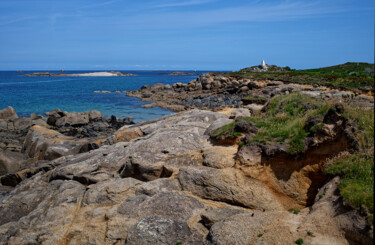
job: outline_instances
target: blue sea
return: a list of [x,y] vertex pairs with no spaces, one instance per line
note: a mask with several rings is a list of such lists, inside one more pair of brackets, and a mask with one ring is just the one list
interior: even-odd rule
[[[171,111],[159,108],[153,108],[147,109],[140,106],[151,102],[143,102],[137,98],[128,97],[123,93],[93,93],[97,90],[116,91],[126,91],[139,89],[144,85],[152,85],[158,83],[171,84],[178,82],[186,83],[198,77],[197,75],[193,76],[182,76],[160,75],[171,71],[120,71],[123,73],[131,73],[137,76],[125,77],[24,77],[22,75],[41,71],[15,72],[17,71],[0,71],[0,109],[10,106],[14,107],[19,117],[29,116],[32,113],[44,115],[47,112],[59,108],[64,111],[73,112],[80,112],[92,110],[99,110],[106,116],[114,115],[117,117],[133,117],[136,122],[148,120],[171,114]],[[65,71],[65,73],[76,73],[95,72],[97,71]],[[198,75],[207,71],[199,71]],[[48,71],[57,73],[59,71]]]

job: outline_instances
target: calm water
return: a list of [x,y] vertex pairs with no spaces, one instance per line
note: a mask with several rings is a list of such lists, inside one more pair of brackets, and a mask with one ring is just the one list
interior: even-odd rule
[[[159,108],[146,109],[140,106],[148,103],[139,99],[125,96],[123,93],[119,94],[114,93],[108,94],[94,93],[95,90],[122,91],[136,90],[147,84],[152,85],[157,83],[170,84],[178,82],[187,83],[198,76],[178,76],[160,75],[160,73],[165,73],[169,71],[121,71],[124,73],[131,73],[137,75],[132,77],[27,77],[19,76],[25,73],[17,73],[14,71],[0,71],[0,109],[10,106],[14,107],[19,117],[28,116],[32,113],[43,114],[49,111],[59,108],[64,111],[75,112],[81,112],[91,110],[99,110],[106,116],[114,115],[118,117],[126,117],[130,116],[134,117],[135,121],[141,121],[148,120],[173,113],[167,110]],[[95,71],[66,71],[66,73],[74,73],[93,72]],[[32,73],[36,71],[26,73]]]

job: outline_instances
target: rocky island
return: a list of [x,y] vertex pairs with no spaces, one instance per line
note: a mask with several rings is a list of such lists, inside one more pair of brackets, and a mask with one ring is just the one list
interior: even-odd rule
[[44,72],[40,72],[28,74],[21,75],[24,76],[62,76],[81,77],[100,77],[119,76],[136,76],[133,74],[127,73],[123,73],[116,71],[107,71],[103,72],[99,72],[81,73],[56,73]]
[[[154,120],[133,124],[131,120],[103,118],[100,112],[70,113],[57,110],[48,113],[48,118],[33,116],[21,122],[11,107],[0,112],[0,123],[4,132],[21,130],[24,134],[22,148],[13,149],[11,144],[4,144],[0,162],[3,167],[0,190],[0,244],[237,244],[373,244],[373,201],[374,105],[373,94],[367,90],[334,88],[325,85],[296,83],[274,80],[259,80],[231,74],[204,74],[187,84],[145,86],[127,94],[181,112]],[[262,71],[262,76],[267,75],[267,71]]]

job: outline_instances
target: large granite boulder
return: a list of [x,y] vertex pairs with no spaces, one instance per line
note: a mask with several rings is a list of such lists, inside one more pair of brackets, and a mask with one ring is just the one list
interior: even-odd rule
[[9,173],[14,172],[21,168],[21,167],[25,165],[26,161],[26,156],[23,154],[18,152],[14,152],[7,150],[1,150],[0,148],[0,176]]
[[131,229],[125,242],[125,244],[133,245],[144,244],[166,245],[187,244],[191,244],[195,243],[198,244],[203,242],[203,237],[197,233],[193,233],[189,227],[185,222],[179,220],[157,216],[146,216],[136,223]]
[[75,126],[81,126],[89,123],[89,116],[87,113],[83,113],[72,112],[68,113],[67,114],[67,115],[56,120],[55,124],[57,127],[61,127],[66,125]]
[[0,119],[6,119],[4,120],[14,119],[18,118],[18,116],[15,111],[13,107],[9,106],[7,108],[0,110]]
[[29,158],[29,162],[34,162],[40,160],[52,160],[59,157],[79,153],[84,145],[85,146],[89,142],[85,139],[75,139],[71,137],[65,136],[56,131],[39,126],[35,125],[36,126],[31,127],[25,139],[23,150]]
[[254,209],[277,210],[283,210],[284,208],[270,190],[262,183],[253,179],[245,177],[241,171],[234,169],[214,169],[206,167],[190,167],[180,169],[178,176],[181,186],[185,190],[191,191],[194,194],[207,199],[224,202],[231,204]]

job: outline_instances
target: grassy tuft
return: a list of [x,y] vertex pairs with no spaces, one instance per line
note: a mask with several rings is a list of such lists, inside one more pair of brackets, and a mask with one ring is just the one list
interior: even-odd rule
[[[256,142],[264,143],[271,142],[275,142],[289,145],[289,153],[296,154],[304,151],[304,141],[309,133],[304,130],[307,118],[314,115],[318,115],[326,113],[329,108],[329,106],[320,101],[315,100],[307,96],[300,94],[291,94],[289,95],[279,96],[272,99],[268,105],[268,109],[265,114],[259,113],[255,114],[253,117],[247,118],[245,120],[254,122],[256,126],[259,130],[256,135],[251,141]],[[308,109],[312,107],[316,109]]]
[[374,181],[374,152],[369,153],[358,153],[350,155],[344,155],[330,160],[327,163],[328,168],[326,168],[325,173],[335,175],[341,175],[341,180],[339,186],[340,192],[346,202],[354,208],[363,208],[367,210],[371,216],[373,215]]
[[242,135],[241,134],[241,133],[235,131],[234,129],[236,125],[236,122],[232,122],[232,123],[225,125],[224,126],[214,130],[212,134],[214,137],[223,139],[226,138],[235,138]]
[[374,147],[374,111],[372,110],[356,107],[345,106],[345,110],[344,115],[345,116],[356,122],[359,131],[356,135],[356,138],[359,143],[361,148],[364,149],[368,149]]

